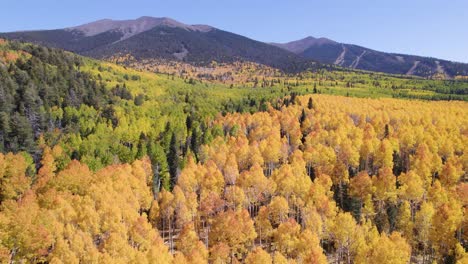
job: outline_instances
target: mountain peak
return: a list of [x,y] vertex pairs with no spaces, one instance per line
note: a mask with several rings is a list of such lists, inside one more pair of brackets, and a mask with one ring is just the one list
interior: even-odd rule
[[285,43],[271,43],[274,45],[288,50],[297,54],[304,52],[304,51],[312,46],[320,46],[326,44],[334,44],[338,43],[334,41],[327,38],[317,38],[310,36],[309,36],[302,39]]
[[317,38],[310,36],[307,37],[301,40],[298,41],[301,41],[308,42],[313,45],[333,44],[334,44],[338,43],[330,39],[323,37]]
[[126,39],[143,32],[158,26],[164,26],[184,29],[189,30],[206,32],[212,30],[212,27],[203,25],[188,25],[167,17],[162,17],[160,18],[148,16],[143,16],[133,20],[124,20],[102,19],[75,27],[67,28],[67,30],[76,30],[82,32],[86,36],[94,36],[112,30],[118,30],[124,34],[121,40]]
[[313,41],[318,39],[312,36],[308,36],[304,38],[299,41]]
[[421,77],[444,76],[450,78],[460,75],[468,76],[468,64],[453,63],[445,60],[408,55],[382,52],[355,45],[336,42],[327,38],[310,36],[294,41],[286,43],[269,43],[275,47],[229,32],[204,25],[193,25],[185,24],[168,17],[159,17],[143,16],[132,20],[123,20],[103,19],[76,27],[61,29],[0,33],[0,37],[5,38],[31,42],[57,47],[84,55],[102,59],[114,58],[126,54],[132,55],[135,60],[158,60],[183,62],[199,66],[207,65],[213,61],[224,63],[231,63],[241,60],[262,64],[292,73],[315,68],[321,63],[354,69],[383,72],[394,74],[416,75]]

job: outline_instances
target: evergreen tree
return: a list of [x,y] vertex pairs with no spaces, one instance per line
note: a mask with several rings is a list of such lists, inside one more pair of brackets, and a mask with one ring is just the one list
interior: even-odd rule
[[190,147],[194,154],[197,159],[198,157],[198,153],[200,145],[200,134],[197,127],[195,125],[192,129],[190,145]]
[[145,100],[145,96],[142,94],[140,94],[136,96],[134,100],[134,104],[137,106],[139,106],[143,105],[143,104]]
[[387,124],[385,124],[384,138],[388,138],[389,136],[389,132],[390,134],[389,129],[389,125]]
[[179,166],[179,146],[177,140],[176,134],[172,133],[169,149],[167,157],[167,162],[169,166],[170,179],[170,183],[171,189],[177,182]]
[[168,161],[167,157],[163,148],[160,144],[155,142],[151,142],[148,146],[148,154],[151,160],[153,170],[157,169],[157,171],[154,171],[155,176],[153,180],[155,186],[160,180],[160,186],[166,190],[170,190],[170,178]]
[[137,148],[137,153],[136,158],[139,159],[140,159],[147,155],[147,139],[145,134],[144,133],[140,133],[140,136]]
[[314,108],[313,101],[312,97],[309,97],[308,104],[308,109],[313,109]]
[[296,102],[296,98],[297,94],[295,92],[291,92],[290,97],[290,101],[291,105],[294,105]]
[[305,110],[306,109],[302,109],[301,115],[299,119],[300,124],[302,125],[302,123],[306,120],[307,116]]
[[186,120],[186,127],[187,131],[190,131],[192,129],[193,123],[193,119],[192,115],[187,115]]

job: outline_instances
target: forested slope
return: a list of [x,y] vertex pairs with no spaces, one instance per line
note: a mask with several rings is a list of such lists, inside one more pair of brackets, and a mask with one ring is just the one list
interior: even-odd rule
[[172,134],[177,138],[177,148],[184,146],[192,128],[190,124],[195,122],[193,127],[198,129],[205,117],[213,116],[225,108],[234,108],[237,104],[245,106],[243,110],[258,109],[259,101],[241,98],[248,92],[244,90],[224,100],[223,95],[229,87],[210,85],[168,76],[128,70],[118,66],[86,59],[68,52],[34,45],[2,41],[0,45],[0,112],[1,121],[0,140],[0,151],[5,152],[15,152],[24,151],[32,155],[35,161],[39,161],[41,154],[41,144],[54,145],[61,145],[68,157],[84,161],[94,170],[119,161],[130,162],[151,152],[153,159],[157,152],[168,150]]
[[[465,82],[423,80],[370,73],[318,71],[299,75],[253,78],[245,83],[229,85],[140,71],[84,58],[65,52],[24,43],[0,41],[0,112],[2,117],[0,167],[0,262],[91,263],[228,263],[233,262],[260,263],[312,263],[335,262],[373,263],[442,262],[466,261],[467,151],[468,108],[466,102],[458,101],[435,102],[391,99],[362,99],[325,95],[325,93],[364,97],[392,97],[440,99],[466,99]],[[299,95],[314,92],[312,97]]]
[[[77,108],[84,105],[100,109],[109,101],[110,92],[104,88],[103,84],[96,81],[89,75],[80,71],[79,67],[83,65],[83,61],[76,56],[56,49],[49,49],[38,46],[26,45],[13,42],[0,44],[0,85],[0,150],[5,151],[20,151],[25,150],[32,153],[37,150],[35,140],[39,134],[52,130],[56,127],[58,119],[56,109]],[[69,120],[64,120],[63,126],[76,126]]]
[[[177,149],[177,156],[185,158],[189,152],[197,152],[200,144],[209,143],[213,135],[207,128],[210,119],[220,112],[244,112],[265,110],[267,101],[277,106],[278,99],[288,95],[311,93],[326,93],[370,97],[397,97],[439,99],[467,99],[468,88],[465,82],[406,79],[372,73],[338,72],[321,71],[313,73],[305,73],[295,76],[278,76],[264,77],[253,74],[246,81],[227,85],[200,80],[187,76],[180,78],[173,75],[154,74],[125,68],[112,64],[87,59],[64,51],[23,43],[1,41],[0,47],[0,103],[1,112],[0,149],[4,152],[25,151],[32,155],[34,161],[38,164],[41,154],[40,144],[46,144],[50,146],[61,145],[69,158],[82,160],[94,170],[118,162],[131,162],[146,155],[166,169],[167,157],[173,136],[173,149]],[[184,159],[173,159],[174,173]],[[250,74],[244,71],[239,74]],[[220,133],[216,130],[214,136]]]

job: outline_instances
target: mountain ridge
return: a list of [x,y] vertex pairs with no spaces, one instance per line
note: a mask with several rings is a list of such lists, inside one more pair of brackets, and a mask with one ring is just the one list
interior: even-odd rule
[[22,31],[6,33],[0,33],[2,38],[31,42],[62,49],[98,59],[106,59],[130,55],[137,60],[152,59],[158,59],[180,61],[194,65],[207,66],[214,61],[222,63],[231,63],[237,61],[245,61],[257,63],[276,68],[289,73],[295,73],[321,67],[340,67],[394,74],[447,79],[462,76],[468,76],[468,64],[427,57],[378,51],[357,45],[342,43],[323,37],[317,38],[309,36],[303,39],[284,43],[265,43],[207,25],[189,25],[167,17],[157,17],[143,16],[136,19],[121,20],[103,19],[77,26],[60,29],[31,31]]
[[81,25],[67,28],[64,29],[72,31],[77,30],[83,32],[87,36],[95,36],[110,30],[118,30],[123,31],[125,39],[151,29],[158,26],[165,26],[179,28],[183,28],[188,30],[201,31],[206,32],[215,28],[207,25],[188,25],[167,17],[163,17],[159,18],[147,16],[143,16],[133,20],[123,20],[103,19]]
[[309,36],[302,39],[285,43],[277,43],[273,42],[269,44],[282,48],[289,50],[295,53],[300,53],[304,51],[311,46],[316,45],[321,45],[329,43],[338,43],[330,39],[323,37],[317,38],[310,36]]
[[209,65],[214,61],[224,63],[231,63],[237,61],[247,61],[262,64],[279,69],[285,72],[296,73],[316,67],[316,63],[312,62],[286,50],[230,32],[225,31],[206,25],[188,25],[169,18],[140,17],[134,20],[100,20],[79,26],[62,29],[4,33],[0,34],[3,38],[30,42],[66,50],[98,59],[106,59],[130,55],[138,60],[151,59],[158,59],[179,61],[202,66]]
[[365,70],[382,72],[394,74],[413,75],[424,77],[452,78],[459,75],[464,76],[468,74],[468,64],[464,63],[431,57],[390,52],[384,52],[353,44],[342,43],[326,38],[315,38],[310,36],[302,39],[285,43],[271,43],[271,44],[292,52],[306,59],[314,60],[323,63],[332,64],[348,68]]

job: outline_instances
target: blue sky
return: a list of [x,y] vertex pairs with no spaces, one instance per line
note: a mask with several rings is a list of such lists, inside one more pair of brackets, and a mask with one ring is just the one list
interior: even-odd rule
[[47,29],[68,27],[104,18],[121,19],[133,19],[144,15],[159,17],[165,16],[190,24],[207,24],[265,42],[285,42],[302,38],[307,36],[326,37],[341,42],[356,44],[383,51],[429,56],[468,63],[468,0],[291,0],[287,1],[263,0],[164,0],[134,0],[128,1],[118,0],[0,0],[2,8],[0,12],[0,32],[31,29]]

